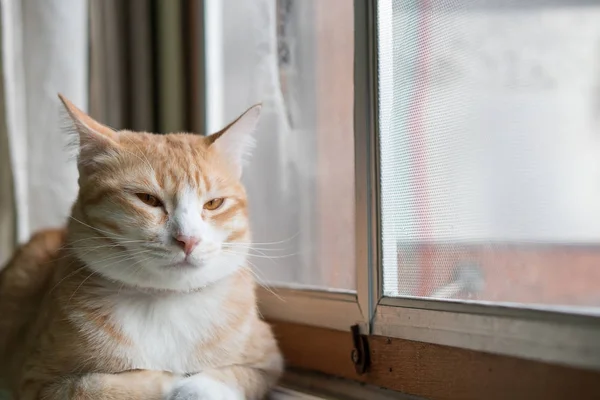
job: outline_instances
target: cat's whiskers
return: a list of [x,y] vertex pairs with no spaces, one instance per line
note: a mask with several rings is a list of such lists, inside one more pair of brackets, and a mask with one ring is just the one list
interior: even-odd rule
[[270,259],[270,260],[287,258],[295,256],[301,254],[299,253],[294,253],[283,255],[273,255],[273,256],[261,254],[242,253],[242,252],[231,251],[230,249],[222,249],[223,252],[228,254],[245,256],[259,258]]
[[285,239],[279,240],[280,241],[264,242],[252,242],[252,244],[259,245],[267,245],[280,244],[291,241],[292,240],[300,235],[300,232],[298,232],[293,235]]
[[[108,240],[110,239],[105,236],[101,236],[103,237],[96,237],[80,239],[72,242],[65,242],[61,247],[57,248],[57,252],[59,252],[62,250],[71,250],[75,248],[71,246],[71,244],[87,240],[99,240],[101,239]],[[66,258],[70,256],[70,254],[66,254],[65,256],[56,258],[51,258],[46,262],[48,263],[52,263],[59,260]]]
[[299,236],[300,232],[297,232],[297,233],[288,238],[277,241],[267,242],[225,242],[222,244],[231,244],[248,245],[252,246],[259,245],[266,245],[264,246],[271,245],[280,244],[288,242],[295,238]]
[[[274,263],[273,259],[290,257],[295,255],[297,255],[293,253],[288,255],[274,255],[272,256],[264,253],[264,252],[253,247],[238,247],[233,244],[229,244],[226,248],[225,246],[225,251],[232,250],[243,250],[254,251],[260,254],[258,255],[252,254],[248,252],[248,253],[245,254],[248,256],[253,256],[259,258],[265,258],[270,259]],[[231,254],[235,252],[230,252]]]
[[[93,240],[107,240],[105,239],[115,240],[105,236],[96,236],[94,237],[88,237],[80,239],[73,241],[67,242],[67,244],[72,244],[84,241]],[[129,240],[129,239],[126,241],[138,241],[142,242],[147,240],[142,239],[134,240]]]
[[[141,250],[132,253],[128,252],[123,252],[122,254],[118,254],[111,257],[105,258],[97,261],[103,262],[110,261],[117,259],[121,256],[125,257],[128,256],[134,259],[137,255],[150,253],[153,250]],[[101,268],[104,269],[109,267],[121,261],[117,261],[108,265],[101,265]]]
[[[120,254],[101,260],[103,261],[114,260],[114,262],[106,266],[101,268],[107,268],[117,263],[127,261],[130,256],[133,261],[137,255],[149,252],[144,250],[140,252],[134,253],[128,253]],[[84,263],[82,266],[69,273],[58,282],[50,289],[49,293],[51,293],[63,282],[70,277],[82,270],[89,267]],[[81,260],[75,259],[67,265],[67,268],[75,262]]]
[[[58,282],[50,289],[49,294],[50,294],[64,281],[75,274],[81,270],[86,268],[87,267],[84,263],[84,265],[76,269],[64,277]],[[75,260],[71,262],[67,267],[71,265],[74,262],[78,260]]]
[[71,250],[77,250],[79,249],[88,250],[84,253],[79,255],[80,257],[85,256],[97,250],[104,250],[113,248],[117,247],[121,247],[118,245],[107,246],[109,245],[105,246],[101,246],[89,247],[85,248],[81,247],[74,248]]
[[240,250],[255,251],[260,254],[266,257],[268,257],[269,256],[262,251],[254,248],[248,247],[239,247],[232,245],[228,245],[224,248],[227,250],[228,249],[236,250],[236,249]]
[[97,272],[96,270],[92,270],[90,274],[83,280],[82,281],[72,294],[68,300],[66,304],[69,305],[76,293],[83,284]]
[[[148,250],[143,250],[135,253],[131,253],[119,254],[124,258],[115,260],[111,263],[107,265],[103,265],[100,269],[106,269],[115,265],[119,263],[131,260],[135,260],[136,257],[142,254],[148,253]],[[101,272],[96,269],[92,269],[92,271],[79,285],[75,290],[67,302],[68,305],[72,299],[81,286],[90,278],[96,273]],[[103,261],[112,260],[117,257],[109,257],[111,258],[101,260]]]
[[99,229],[83,222],[72,216],[69,216],[71,219],[89,228],[105,234],[109,236],[109,237],[123,239],[129,239],[127,237],[115,234],[115,233]]
[[[75,270],[68,274],[64,277],[49,290],[50,294],[54,290],[65,280],[75,274],[79,271],[87,267],[84,262],[83,265]],[[66,267],[67,269],[74,263],[78,261],[81,262],[83,261],[76,257],[73,257],[73,259]],[[54,259],[51,261],[57,261],[64,258],[65,258],[73,256],[71,254],[67,254],[66,256],[58,258],[59,259]],[[91,250],[81,255],[85,256],[93,251]]]
[[69,249],[74,250],[85,250],[92,249],[90,250],[103,249],[121,247],[125,244],[137,244],[144,243],[146,242],[142,240],[140,241],[135,240],[137,241],[123,241],[106,245],[90,246],[74,246],[69,248]]
[[[147,261],[153,258],[152,256],[149,256],[140,260],[139,260],[130,266],[128,267],[130,268],[134,268],[132,267],[139,266],[133,271],[132,276],[134,278],[139,275],[139,273],[143,268],[143,264]],[[118,291],[118,295],[126,284],[124,283],[126,282],[122,282],[121,286]]]
[[[80,256],[84,256],[96,250],[103,249],[107,249],[119,247],[123,244],[128,243],[138,243],[138,242],[142,243],[147,241],[141,240],[139,241],[122,241],[118,243],[114,243],[109,245],[91,246],[84,247],[82,246],[76,246],[72,247],[66,246],[61,247],[61,249],[72,250],[89,250],[84,253]],[[67,254],[61,257],[51,259],[47,262],[53,262],[61,260],[65,258],[71,257],[71,254],[67,253]]]
[[255,250],[270,251],[281,251],[285,249],[286,248],[277,248],[257,247],[255,246],[251,243],[227,242],[223,242],[223,245],[242,248],[250,248]]
[[245,267],[254,277],[256,281],[259,285],[260,286],[266,290],[279,300],[283,302],[287,301],[284,299],[274,291],[271,287],[258,273],[258,269],[255,264],[254,265],[251,261],[247,260],[247,262],[252,266],[248,267]]

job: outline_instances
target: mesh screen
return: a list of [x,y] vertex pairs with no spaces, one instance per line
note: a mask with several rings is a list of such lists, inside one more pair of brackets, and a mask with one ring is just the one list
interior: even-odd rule
[[574,307],[594,311],[600,302],[600,3],[589,1],[469,1],[379,0],[378,9],[380,166],[384,289],[386,296],[410,296]]

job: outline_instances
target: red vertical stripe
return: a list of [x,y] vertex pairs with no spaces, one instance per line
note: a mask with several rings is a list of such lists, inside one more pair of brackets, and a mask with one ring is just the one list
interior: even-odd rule
[[418,228],[418,255],[420,275],[420,281],[417,296],[429,296],[433,289],[432,281],[433,269],[433,249],[430,243],[431,235],[431,228],[429,211],[427,165],[427,133],[424,125],[427,96],[428,74],[428,67],[430,55],[429,42],[431,13],[430,0],[419,0],[417,40],[418,41],[414,79],[415,83],[415,89],[409,110],[409,137],[411,160],[411,171],[416,210],[415,211]]

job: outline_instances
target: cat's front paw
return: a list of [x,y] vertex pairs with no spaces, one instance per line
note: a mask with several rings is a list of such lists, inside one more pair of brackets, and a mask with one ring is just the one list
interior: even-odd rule
[[179,381],[167,395],[165,400],[244,400],[243,394],[238,390],[208,376],[201,374],[197,374]]

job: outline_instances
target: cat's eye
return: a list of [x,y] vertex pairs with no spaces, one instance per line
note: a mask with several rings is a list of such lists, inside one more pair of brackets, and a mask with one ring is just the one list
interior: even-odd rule
[[148,205],[152,207],[162,207],[163,203],[156,197],[152,195],[145,193],[136,193],[136,196],[143,202]]
[[222,198],[216,198],[209,201],[204,204],[204,209],[209,210],[215,210],[222,206],[223,202],[224,204],[224,199]]

